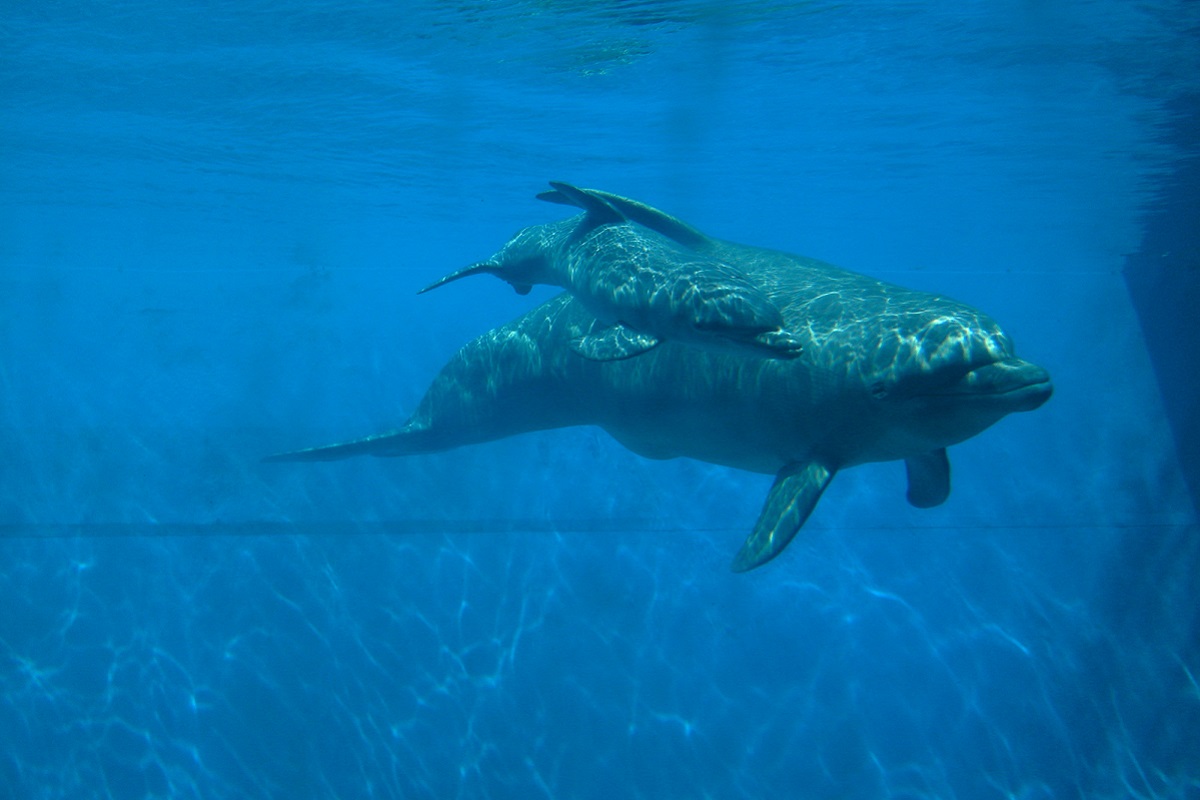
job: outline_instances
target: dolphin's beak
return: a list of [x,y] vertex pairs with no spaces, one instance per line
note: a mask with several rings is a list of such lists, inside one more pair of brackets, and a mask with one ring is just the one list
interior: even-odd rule
[[495,265],[489,262],[481,262],[476,264],[463,268],[447,275],[425,287],[419,290],[417,294],[422,294],[445,284],[473,275],[483,273],[489,273],[496,274],[499,270]]
[[1035,410],[1048,400],[1054,391],[1048,371],[1038,366],[1018,358],[1012,357],[976,368],[967,374],[956,387],[961,393],[992,398],[1010,405],[1011,412]]

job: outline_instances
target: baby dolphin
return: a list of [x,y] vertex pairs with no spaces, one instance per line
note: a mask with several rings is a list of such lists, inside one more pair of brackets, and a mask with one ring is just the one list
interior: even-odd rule
[[571,350],[596,362],[619,360],[639,355],[668,340],[714,350],[747,350],[773,358],[794,358],[802,351],[800,339],[784,329],[782,314],[766,293],[735,266],[687,246],[694,236],[697,243],[705,238],[685,224],[648,206],[563,183],[551,182],[554,191],[539,195],[540,199],[578,206],[585,213],[562,221],[524,228],[490,259],[451,273],[421,290],[419,294],[473,274],[490,273],[506,281],[520,294],[527,294],[534,284],[558,285],[572,294],[595,319],[587,332],[571,341]]

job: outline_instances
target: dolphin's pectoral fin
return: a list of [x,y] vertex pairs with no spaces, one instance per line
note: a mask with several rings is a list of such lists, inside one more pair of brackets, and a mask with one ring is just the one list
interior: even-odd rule
[[777,556],[794,537],[811,513],[836,471],[818,462],[790,464],[784,467],[777,475],[754,529],[748,537],[732,563],[733,572],[744,572],[760,566]]
[[907,498],[911,505],[920,508],[929,508],[942,504],[950,494],[950,466],[945,447],[931,452],[905,459],[908,484]]
[[639,355],[652,349],[660,343],[658,339],[652,335],[640,332],[619,324],[606,327],[597,322],[593,324],[587,334],[574,338],[570,342],[571,349],[579,355],[592,361],[613,361],[626,359]]
[[802,343],[796,336],[785,330],[781,329],[761,333],[754,337],[755,342],[769,350],[771,355],[777,358],[794,358],[800,355],[803,348]]

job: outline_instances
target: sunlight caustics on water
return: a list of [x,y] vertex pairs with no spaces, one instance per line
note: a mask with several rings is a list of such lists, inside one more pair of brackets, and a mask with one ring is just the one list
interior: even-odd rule
[[[1169,135],[1200,77],[1200,15],[1189,2],[1040,4],[561,2],[152,4],[14,4],[0,26],[0,621],[0,797],[438,797],[1189,798],[1200,796],[1199,536],[1147,346],[1121,275],[1168,178],[1195,157],[1195,143]],[[441,367],[465,343],[553,296],[545,286],[521,297],[496,280],[466,280],[418,297],[420,287],[492,255],[519,229],[571,213],[533,198],[554,179],[651,203],[713,237],[810,256],[883,280],[968,303],[1000,322],[1019,356],[1050,370],[1055,397],[951,449],[951,498],[933,510],[909,507],[901,464],[870,464],[841,471],[788,551],[749,575],[731,575],[728,561],[759,515],[771,478],[696,461],[640,459],[594,427],[548,431],[429,456],[293,465],[259,463],[269,453],[374,434],[401,426]]]

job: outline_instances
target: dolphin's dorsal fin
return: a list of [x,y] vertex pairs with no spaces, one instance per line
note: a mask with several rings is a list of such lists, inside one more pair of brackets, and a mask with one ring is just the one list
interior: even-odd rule
[[587,190],[583,190],[566,183],[550,181],[550,184],[556,193],[562,197],[567,204],[574,205],[584,210],[590,223],[597,227],[608,224],[619,224],[627,221],[626,217],[605,198]]
[[[661,234],[690,249],[700,249],[710,243],[709,238],[696,229],[676,218],[641,202],[603,191],[579,188],[558,182],[550,182],[555,191],[538,193],[537,198],[549,202],[575,206],[590,211],[589,202],[602,201],[623,217]],[[566,186],[571,192],[562,191]]]
[[942,504],[948,498],[950,491],[950,466],[945,447],[932,452],[909,458],[905,460],[908,484],[907,497],[910,504],[918,508],[929,508]]
[[732,569],[736,572],[744,572],[762,565],[777,556],[794,537],[811,513],[836,471],[818,462],[788,464],[778,473],[755,527],[734,559]]

